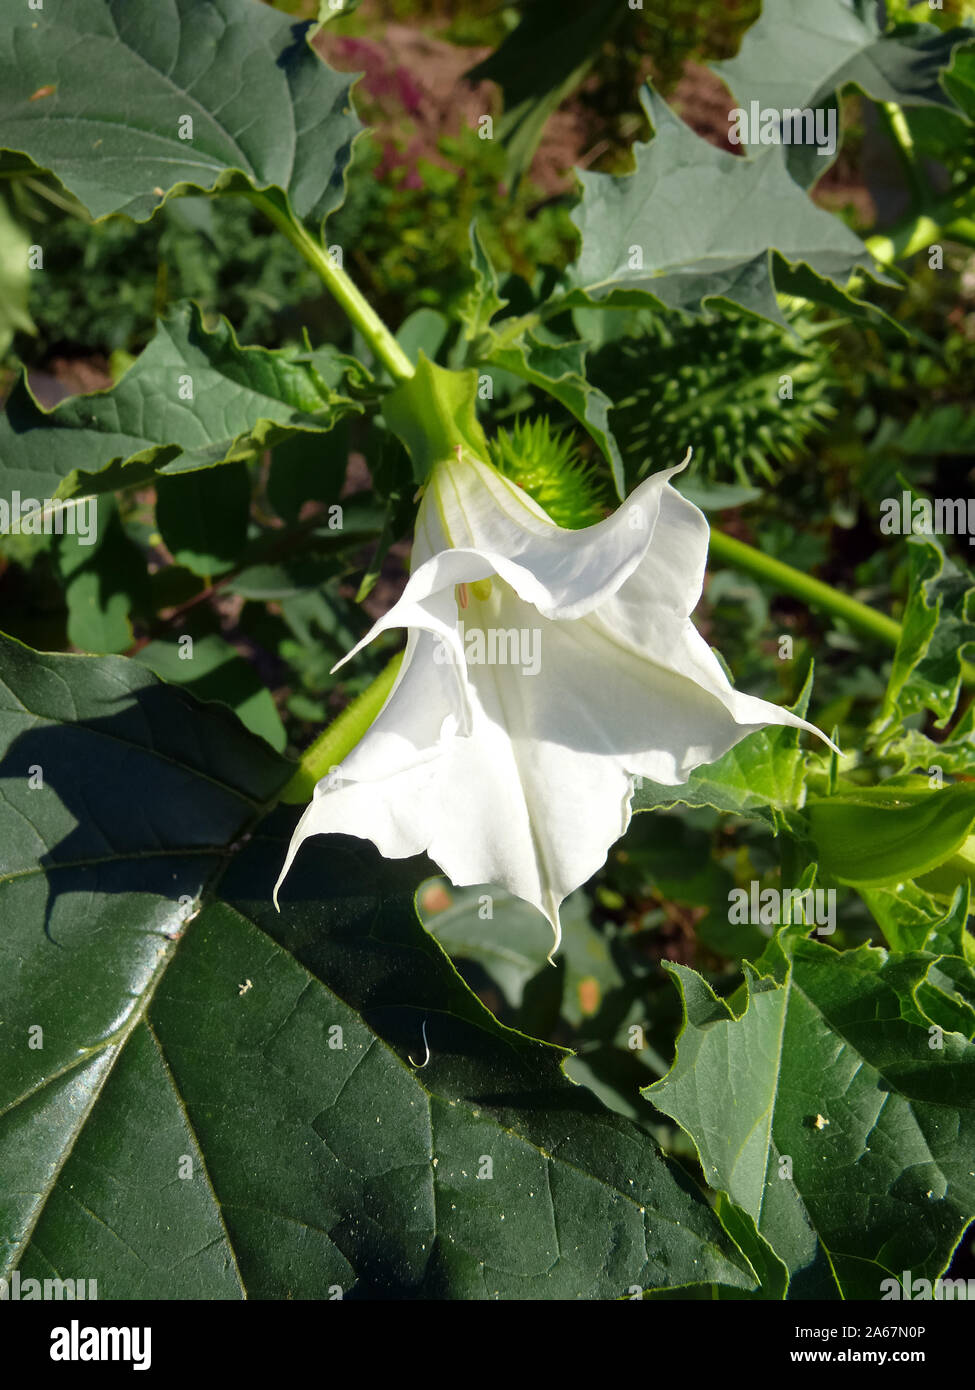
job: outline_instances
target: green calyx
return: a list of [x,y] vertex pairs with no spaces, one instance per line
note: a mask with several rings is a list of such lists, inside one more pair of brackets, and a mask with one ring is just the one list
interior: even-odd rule
[[500,428],[489,444],[489,460],[499,472],[522,488],[558,525],[567,529],[581,529],[601,521],[607,512],[606,490],[595,469],[581,459],[571,439],[555,431],[544,416],[531,421],[517,423],[512,433]]
[[790,339],[774,324],[744,316],[717,314],[701,319],[645,316],[642,336],[619,338],[596,353],[590,379],[612,393],[618,381],[633,382],[633,388],[614,403],[613,428],[633,480],[646,476],[664,461],[681,457],[689,443],[694,445],[696,466],[708,479],[751,486],[756,478],[773,483],[810,450],[814,438],[836,413],[833,403],[837,382],[828,347],[802,316],[794,312],[789,317],[799,336]]
[[562,528],[580,529],[600,521],[607,513],[606,490],[595,469],[581,459],[571,439],[554,430],[546,418],[516,424],[512,432],[501,429],[489,443],[476,416],[477,373],[474,369],[451,371],[432,362],[421,352],[414,376],[400,384],[383,399],[384,420],[410,454],[416,483],[424,484],[437,464],[468,453],[488,463],[523,489]]
[[421,351],[413,377],[399,385],[383,399],[383,416],[388,426],[401,441],[411,456],[416,483],[425,483],[436,464],[454,456],[458,447],[483,459],[488,458],[488,443],[476,415],[477,372],[473,369],[451,371],[431,362]]

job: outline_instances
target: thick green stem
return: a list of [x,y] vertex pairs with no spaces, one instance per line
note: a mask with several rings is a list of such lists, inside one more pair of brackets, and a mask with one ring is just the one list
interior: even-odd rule
[[845,621],[851,628],[895,649],[901,636],[901,625],[889,617],[822,582],[730,536],[712,529],[710,543],[711,556],[727,561],[731,565],[773,585],[779,590]]
[[414,366],[389,329],[358,289],[342,267],[335,263],[328,253],[290,214],[288,210],[268,194],[252,193],[249,197],[318,273],[340,306],[396,381],[406,381],[414,375]]
[[[723,533],[712,529],[710,535],[711,556],[727,561],[732,566],[769,583],[779,590],[805,602],[810,606],[842,619],[853,629],[896,650],[902,634],[901,624],[872,608],[839,592],[830,586]],[[975,666],[964,660],[960,663],[962,681],[967,690],[975,689]]]
[[374,720],[392,689],[402,662],[403,652],[393,657],[381,673],[364,692],[349,704],[327,727],[302,755],[298,768],[280,796],[282,801],[291,805],[310,801],[316,783],[324,777],[345,758],[361,739]]

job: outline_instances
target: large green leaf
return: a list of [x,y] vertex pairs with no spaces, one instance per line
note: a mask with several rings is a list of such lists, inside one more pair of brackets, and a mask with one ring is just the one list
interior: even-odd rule
[[307,25],[298,25],[253,0],[46,0],[41,10],[18,0],[0,0],[3,46],[0,50],[0,138],[5,148],[27,154],[39,167],[51,170],[97,219],[118,212],[146,221],[170,191],[281,188],[297,217],[320,220],[341,203],[352,141],[361,128],[350,106],[351,76],[330,70],[307,43]]
[[885,279],[864,244],[839,220],[814,204],[788,174],[781,147],[768,148],[752,158],[740,158],[709,144],[675,116],[649,85],[640,96],[656,134],[648,144],[634,145],[635,172],[624,176],[580,172],[583,196],[572,216],[583,238],[579,259],[569,271],[572,287],[564,302],[571,306],[601,303],[614,307],[644,307],[655,300],[666,307],[698,314],[709,302],[727,301],[774,322],[785,323],[777,302],[773,253],[777,252],[788,266],[806,267],[811,274],[807,294],[814,297],[818,282],[830,296],[843,295],[849,309],[859,303],[846,288],[858,266],[880,281]]
[[811,800],[806,809],[811,834],[818,848],[820,868],[831,880],[853,885],[884,886],[928,874],[962,851],[975,830],[975,785],[965,782],[933,790],[919,777],[917,786],[892,782],[846,791],[825,799]]
[[294,767],[242,728],[231,712],[198,702],[125,659],[42,656],[4,638],[0,644],[0,855],[0,1134],[2,1274],[17,1266],[23,1279],[77,1271],[98,1281],[99,1298],[284,1297],[618,1298],[631,1287],[715,1283],[747,1289],[755,1280],[699,1193],[641,1132],[559,1074],[560,1051],[502,1028],[462,983],[413,911],[416,864],[384,863],[369,846],[340,838],[310,844],[285,883],[278,915],[270,896],[295,819],[291,811],[265,814]]
[[228,322],[221,318],[213,332],[206,332],[196,305],[181,306],[159,325],[155,337],[128,372],[108,391],[67,399],[49,413],[39,407],[23,379],[15,386],[0,417],[0,498],[10,498],[14,491],[38,499],[112,490],[160,474],[180,473],[249,457],[264,447],[297,432],[322,435],[345,413],[360,408],[339,388],[345,376],[363,371],[355,361],[327,347],[308,353],[239,346]]
[[907,105],[954,106],[941,83],[942,72],[950,66],[955,46],[975,37],[975,29],[957,28],[943,33],[930,23],[905,24],[888,34],[882,34],[873,5],[841,0],[764,0],[760,19],[747,30],[737,56],[713,66],[743,107],[755,100],[764,108],[814,108],[843,86],[852,82],[873,99]]
[[942,1272],[975,1207],[975,1048],[960,1034],[938,1030],[917,1002],[919,988],[938,957],[897,957],[867,945],[841,954],[786,929],[770,947],[761,973],[746,965],[747,997],[737,1015],[692,969],[671,966],[684,999],[686,1018],[672,1071],[644,1094],[692,1136],[709,1182],[745,1212],[791,1273],[791,1298],[879,1298],[881,1280],[906,1268],[930,1280]]

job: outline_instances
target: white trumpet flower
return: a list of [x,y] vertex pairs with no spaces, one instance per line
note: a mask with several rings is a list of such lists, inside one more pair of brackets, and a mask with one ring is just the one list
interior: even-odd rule
[[342,832],[371,840],[387,858],[427,853],[456,886],[496,883],[542,910],[560,940],[559,904],[603,864],[610,846],[628,829],[635,776],[669,786],[682,785],[697,766],[712,762],[750,733],[769,725],[786,725],[825,735],[794,713],[733,689],[718,661],[689,619],[702,591],[710,530],[703,514],[672,487],[670,480],[688,461],[650,477],[608,519],[579,531],[561,528],[516,484],[458,447],[457,456],[437,464],[425,489],[417,519],[411,575],[400,599],[344,660],[348,660],[382,631],[402,626],[409,637],[396,683],[369,731],[335,771],[319,783],[293,837],[279,886],[302,843],[312,835]]

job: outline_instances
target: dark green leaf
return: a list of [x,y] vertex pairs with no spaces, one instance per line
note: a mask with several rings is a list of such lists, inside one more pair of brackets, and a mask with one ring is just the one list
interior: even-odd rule
[[750,1271],[697,1190],[639,1130],[560,1075],[560,1051],[502,1028],[463,985],[412,909],[416,864],[384,863],[371,848],[338,837],[306,847],[283,888],[279,915],[270,899],[295,819],[292,813],[264,814],[294,769],[226,712],[163,684],[134,662],[39,655],[2,641],[0,804],[0,1017],[0,1163],[3,1169],[0,1272],[36,1277],[77,1270],[98,1281],[99,1298],[287,1297],[620,1298],[632,1285],[755,1284]]
[[864,245],[840,220],[813,204],[787,172],[781,147],[770,148],[755,157],[739,158],[708,143],[677,118],[651,87],[645,87],[640,95],[656,133],[650,143],[634,145],[636,171],[621,177],[596,173],[579,173],[584,196],[572,215],[582,237],[582,251],[570,274],[573,287],[564,301],[570,306],[602,302],[615,307],[642,307],[655,300],[667,307],[697,314],[710,302],[728,301],[772,322],[785,323],[776,298],[772,252],[778,252],[788,264],[808,267],[814,281],[853,304],[846,287],[858,266],[888,284]]
[[97,219],[118,212],[147,221],[169,191],[281,188],[296,216],[320,221],[342,202],[351,142],[361,128],[350,106],[351,76],[331,71],[307,43],[308,25],[297,25],[252,0],[166,0],[49,0],[38,10],[18,0],[0,0],[0,15],[5,41],[0,57],[0,136],[6,149],[26,153],[39,167],[50,169]]
[[276,750],[283,752],[288,740],[270,692],[261,682],[254,668],[237,653],[236,649],[217,634],[207,634],[201,637],[174,642],[152,641],[135,653],[135,660],[169,683],[180,685],[199,700],[216,701],[235,711],[244,726],[267,741]]
[[883,1278],[909,1267],[917,1277],[932,1279],[943,1271],[962,1232],[975,1211],[975,1106],[975,1050],[957,1033],[944,1032],[938,1047],[932,1046],[932,1022],[913,997],[934,957],[918,957],[906,971],[904,959],[866,946],[842,954],[786,930],[768,949],[773,976],[746,967],[747,1001],[738,1016],[688,967],[671,966],[685,1001],[686,1021],[671,1074],[645,1091],[652,1103],[672,1117],[694,1138],[708,1181],[746,1213],[791,1273],[791,1297],[879,1299]]
[[328,383],[326,374],[362,372],[357,363],[328,347],[310,355],[238,346],[231,326],[222,318],[211,334],[204,329],[198,309],[193,305],[178,308],[159,325],[155,338],[119,382],[109,391],[69,398],[48,413],[40,408],[23,380],[15,386],[0,417],[0,499],[18,490],[26,497],[68,497],[80,492],[108,491],[150,478],[155,472],[177,473],[248,457],[295,432],[324,435],[341,415],[360,407]]

